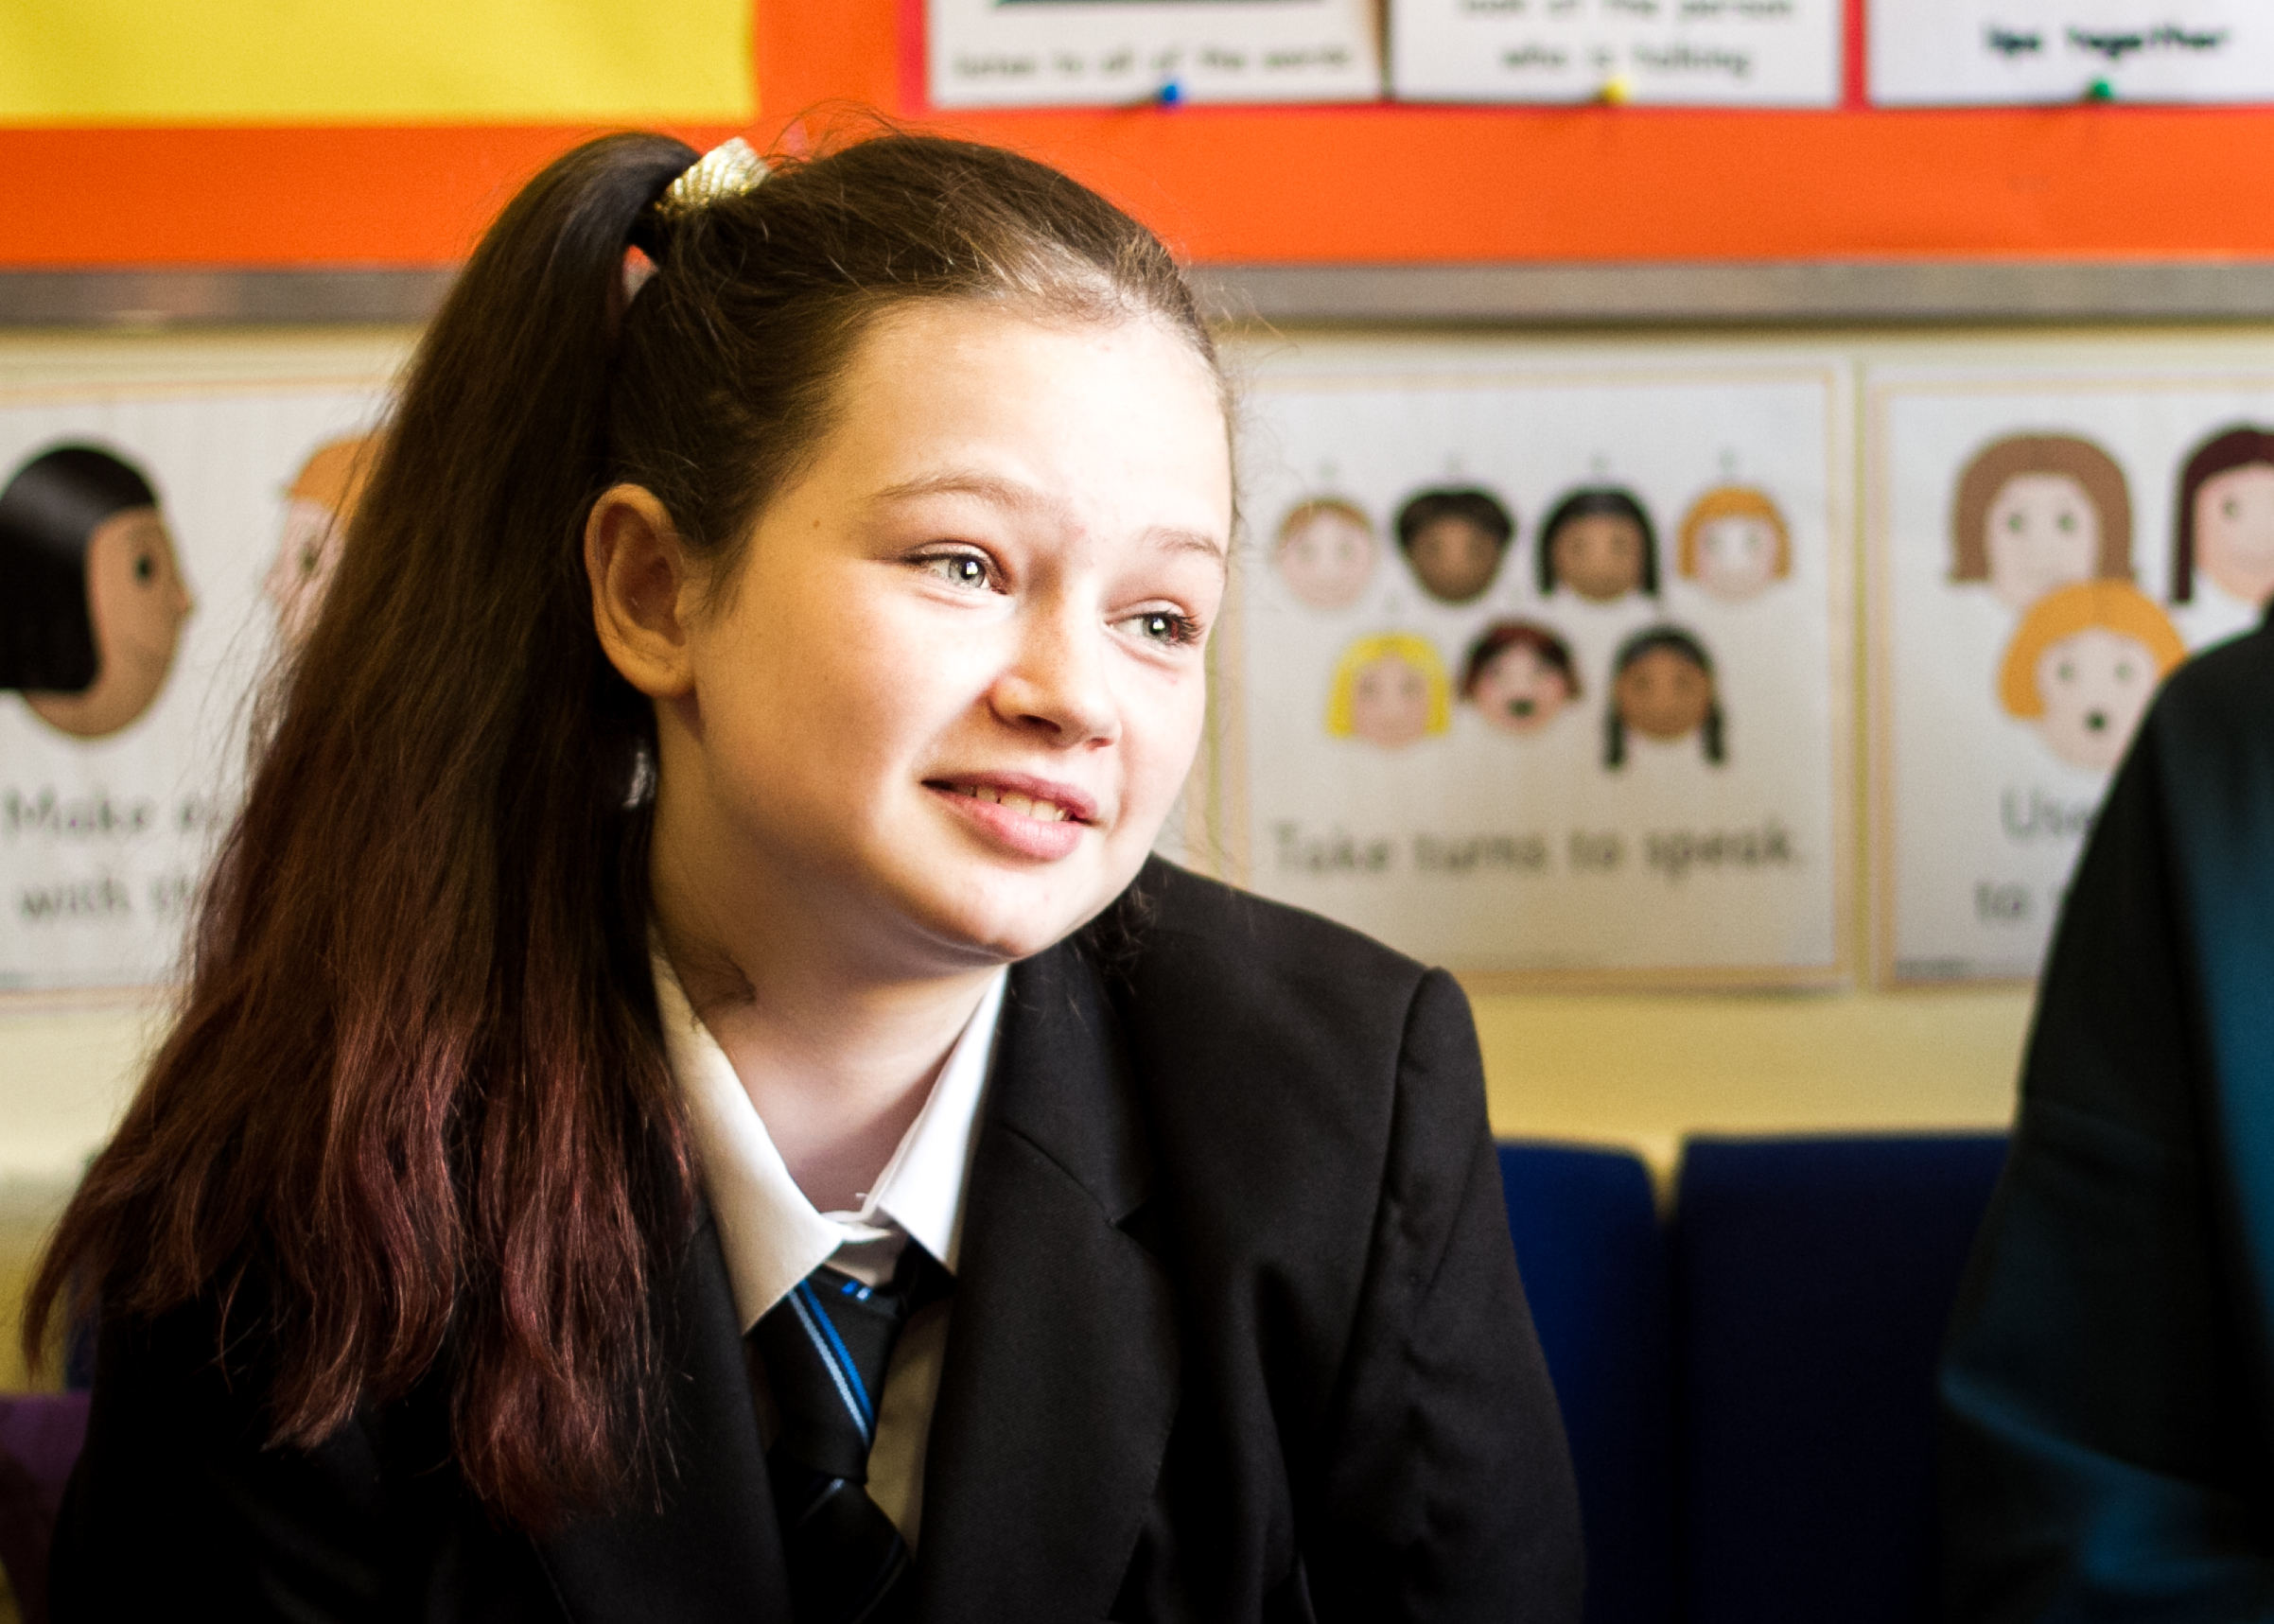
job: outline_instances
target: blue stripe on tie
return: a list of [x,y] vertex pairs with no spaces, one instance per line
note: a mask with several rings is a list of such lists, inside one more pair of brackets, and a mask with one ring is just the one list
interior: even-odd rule
[[809,1283],[802,1281],[793,1291],[791,1301],[807,1334],[815,1346],[861,1431],[864,1441],[873,1441],[874,1412],[856,1366]]

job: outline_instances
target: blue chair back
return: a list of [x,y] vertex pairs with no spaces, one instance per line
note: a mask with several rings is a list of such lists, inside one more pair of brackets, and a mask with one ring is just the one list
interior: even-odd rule
[[1627,1152],[1533,1143],[1512,1143],[1499,1147],[1504,1197],[1528,1299],[1560,1403],[1573,1458],[1587,1550],[1586,1624],[1669,1624],[1676,1615],[1674,1394],[1667,1245],[1644,1165]]
[[1681,1169],[1673,1238],[1685,1440],[1683,1508],[1687,1615],[1691,1624],[1892,1624],[1933,1617],[1934,1366],[1964,1266],[2004,1158],[2003,1135],[1955,1136],[1690,1141]]

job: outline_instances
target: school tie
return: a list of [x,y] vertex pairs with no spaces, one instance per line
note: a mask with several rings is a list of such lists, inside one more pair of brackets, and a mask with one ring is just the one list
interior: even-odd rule
[[890,1283],[872,1288],[828,1266],[818,1268],[754,1325],[748,1336],[780,1416],[780,1430],[768,1453],[769,1475],[780,1524],[796,1624],[886,1624],[906,1617],[914,1600],[912,1554],[892,1522],[870,1498],[865,1487],[885,1371],[894,1342],[911,1314],[947,1292],[947,1272],[910,1242]]

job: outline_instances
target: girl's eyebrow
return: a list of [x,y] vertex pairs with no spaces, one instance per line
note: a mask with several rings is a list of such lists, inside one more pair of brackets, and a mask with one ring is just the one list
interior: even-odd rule
[[[972,497],[999,508],[1024,515],[1064,516],[1066,504],[1018,481],[977,471],[952,471],[907,480],[880,489],[867,498],[869,506],[882,506],[938,495]],[[1168,551],[1199,551],[1223,566],[1227,561],[1227,549],[1220,539],[1206,532],[1172,525],[1147,527],[1145,535]]]

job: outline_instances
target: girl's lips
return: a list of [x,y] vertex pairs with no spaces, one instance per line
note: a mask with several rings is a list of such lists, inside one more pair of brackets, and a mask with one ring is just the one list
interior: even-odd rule
[[924,786],[992,844],[1022,856],[1052,862],[1072,854],[1079,847],[1088,817],[1094,814],[1086,797],[1059,788],[1060,800],[995,783],[932,781]]

